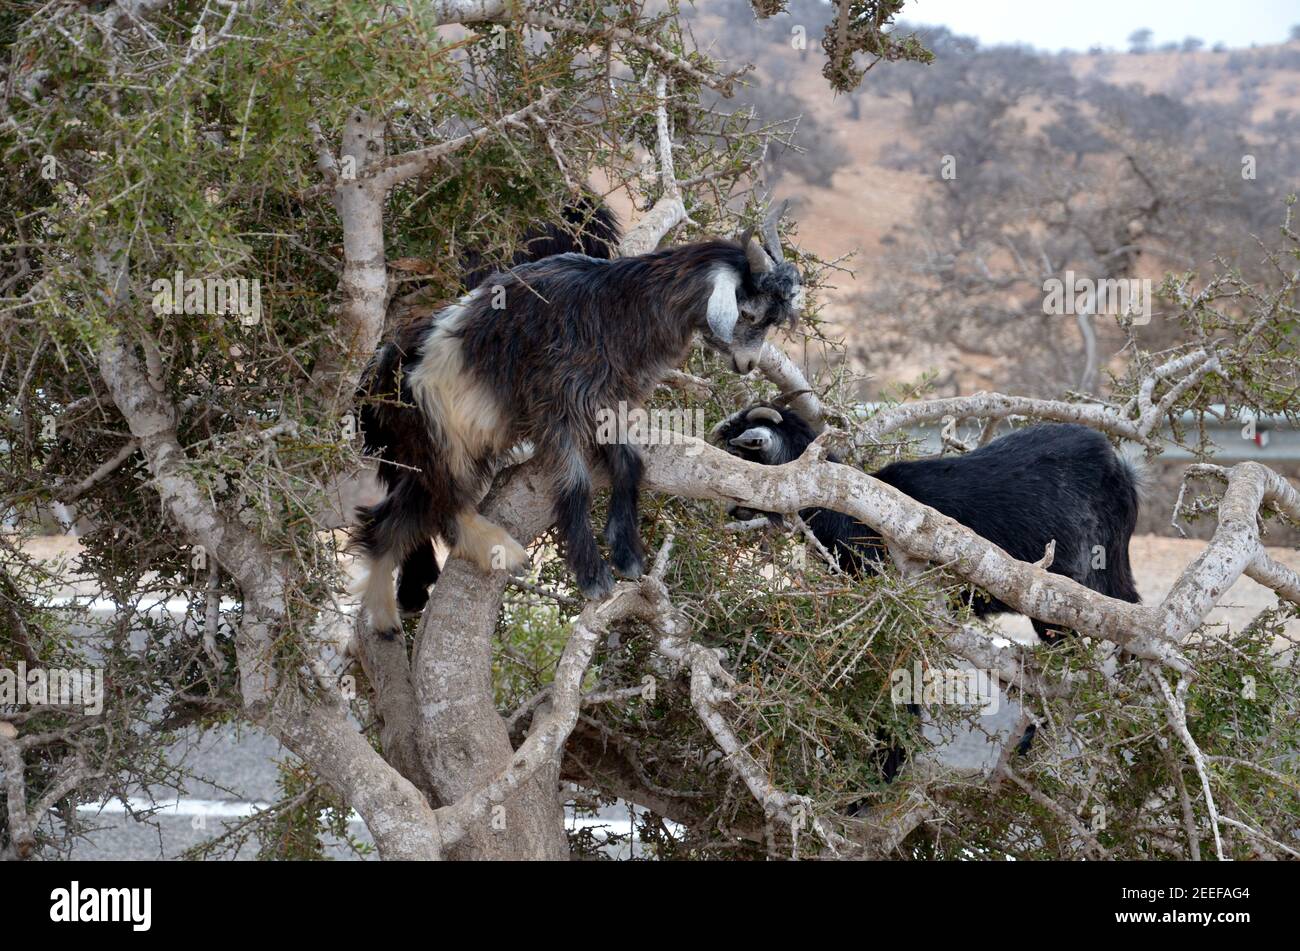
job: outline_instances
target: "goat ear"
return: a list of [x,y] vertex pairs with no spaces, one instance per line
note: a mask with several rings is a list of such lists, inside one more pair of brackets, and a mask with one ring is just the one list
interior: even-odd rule
[[770,407],[762,406],[758,406],[748,411],[746,418],[750,421],[767,421],[780,426],[783,422],[783,418],[777,410]]
[[739,307],[736,294],[740,281],[739,275],[729,267],[721,267],[714,272],[712,290],[707,303],[706,317],[709,328],[717,340],[731,345],[735,326],[739,318]]
[[801,314],[806,304],[806,295],[800,279],[796,271],[794,278],[793,291],[786,303],[787,318],[786,323],[791,331],[795,330],[798,326]]
[[709,435],[708,440],[711,444],[718,445],[722,444],[722,436],[725,431],[741,419],[744,411],[742,410],[724,418],[714,426]]

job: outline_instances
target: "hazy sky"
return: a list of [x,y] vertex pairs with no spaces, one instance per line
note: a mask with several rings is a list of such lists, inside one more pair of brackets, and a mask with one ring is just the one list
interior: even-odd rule
[[1284,42],[1291,26],[1300,22],[1300,2],[1293,0],[1057,0],[907,0],[900,17],[911,22],[946,26],[957,33],[976,36],[984,44],[1021,42],[1052,52],[1060,49],[1085,50],[1095,45],[1121,50],[1128,48],[1127,36],[1139,28],[1150,28],[1155,46],[1193,36],[1206,40],[1207,47],[1220,41],[1233,48]]

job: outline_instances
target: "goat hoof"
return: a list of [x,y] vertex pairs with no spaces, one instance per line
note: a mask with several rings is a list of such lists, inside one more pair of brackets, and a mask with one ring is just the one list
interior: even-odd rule
[[640,558],[636,558],[630,564],[624,565],[616,563],[614,568],[620,577],[630,580],[635,580],[639,579],[643,576],[645,568],[644,561]]
[[614,588],[614,580],[612,574],[606,566],[602,565],[600,570],[594,578],[579,581],[579,589],[584,597],[590,600],[598,601],[607,598]]
[[529,562],[528,552],[506,530],[476,513],[461,518],[458,524],[459,537],[453,551],[458,556],[474,562],[482,570],[488,572],[499,570],[513,572],[527,566]]
[[512,538],[507,535],[502,543],[492,549],[491,562],[494,567],[501,568],[513,574],[525,574],[530,565],[530,561],[527,551]]
[[417,591],[403,591],[399,589],[398,594],[398,607],[403,617],[415,617],[421,614],[429,599],[428,591],[423,589]]
[[614,569],[621,577],[631,580],[636,580],[643,575],[645,568],[645,558],[643,552],[635,550],[616,551],[611,552],[611,558]]

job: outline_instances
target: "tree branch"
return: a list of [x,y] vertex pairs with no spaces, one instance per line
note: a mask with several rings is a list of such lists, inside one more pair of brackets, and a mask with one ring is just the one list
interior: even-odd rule
[[[921,401],[885,409],[861,425],[858,430],[867,442],[878,442],[886,435],[903,428],[941,420],[946,417],[961,418],[999,419],[1016,416],[1082,424],[1145,445],[1153,445],[1152,432],[1177,399],[1203,377],[1219,369],[1218,357],[1199,350],[1155,368],[1140,384],[1136,405],[1137,415],[1133,417],[1134,404],[1122,409],[1100,404],[1079,404],[994,393],[981,393],[970,396]],[[1157,405],[1150,400],[1157,383],[1183,371],[1190,371],[1169,390]]]
[[626,257],[649,253],[655,249],[663,237],[687,217],[681,191],[675,176],[670,127],[667,111],[667,94],[666,77],[660,74],[655,77],[656,101],[657,155],[662,194],[647,214],[624,235],[619,247],[620,255]]
[[384,192],[396,185],[425,173],[441,160],[485,138],[490,134],[506,127],[523,125],[527,119],[545,111],[555,100],[558,93],[552,90],[543,92],[537,100],[522,108],[455,138],[435,145],[407,152],[376,162],[363,173],[358,169],[358,179]]
[[[187,470],[187,459],[175,433],[175,409],[150,385],[146,373],[119,333],[113,332],[102,342],[98,356],[101,375],[139,445],[166,511],[193,544],[203,545],[239,585],[245,600],[245,613],[236,638],[241,690],[249,718],[264,725],[345,796],[367,823],[383,855],[399,858],[431,858],[440,855],[436,818],[418,790],[380,756],[348,720],[346,709],[336,702],[305,699],[293,685],[279,690],[275,646],[289,623],[286,601],[288,567],[265,550],[255,536],[237,521],[224,518]],[[124,286],[125,264],[120,262],[119,276],[109,284],[120,292]]]
[[1016,559],[954,521],[854,468],[804,458],[784,466],[770,467],[745,462],[690,438],[676,446],[645,445],[645,487],[667,494],[729,502],[786,514],[812,505],[850,514],[872,526],[910,556],[946,566],[1027,616],[1111,641],[1136,654],[1185,672],[1188,664],[1177,649],[1183,638],[1203,620],[1217,597],[1253,560],[1260,544],[1253,518],[1268,483],[1270,495],[1288,500],[1298,494],[1267,468],[1251,462],[1233,467],[1221,517],[1227,522],[1162,603],[1155,607],[1109,599],[1068,578]]

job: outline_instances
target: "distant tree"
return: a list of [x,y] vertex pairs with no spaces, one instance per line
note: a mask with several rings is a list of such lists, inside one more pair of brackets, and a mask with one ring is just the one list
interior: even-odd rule
[[926,45],[935,52],[936,60],[932,64],[900,63],[873,83],[872,90],[881,95],[891,96],[901,93],[907,94],[912,119],[919,125],[930,124],[938,110],[960,103],[976,103],[988,113],[1013,108],[1027,97],[1060,93],[1068,95],[1073,89],[1075,81],[1067,62],[1057,58],[1041,56],[1026,48],[1004,47],[981,48],[975,38],[955,34],[944,28],[923,32]]
[[1291,27],[1289,32],[1288,41],[1293,42],[1300,42],[1300,24],[1296,24]]
[[1130,52],[1138,54],[1145,53],[1149,51],[1153,33],[1150,29],[1143,28],[1135,31],[1129,35],[1128,40],[1130,47]]
[[[776,133],[769,155],[769,176],[774,182],[790,172],[811,184],[828,187],[836,171],[851,160],[846,148],[835,138],[835,131],[807,99],[804,90],[796,81],[809,70],[805,62],[808,47],[816,45],[816,35],[834,20],[835,8],[810,0],[792,0],[779,15],[755,23],[754,8],[745,0],[725,0],[700,11],[701,16],[722,18],[726,35],[736,37],[735,57],[755,64],[755,71],[730,99],[714,93],[707,97],[711,105],[728,110],[751,108],[773,126]],[[790,41],[792,24],[803,28],[805,43],[797,45]],[[860,113],[857,95],[849,95],[851,117],[856,120]]]
[[[1251,237],[1273,227],[1288,184],[1296,180],[1297,151],[1288,138],[1289,117],[1251,128],[1252,148],[1242,146],[1244,109],[1226,104],[1214,106],[1112,83],[1092,81],[1080,93],[1042,89],[1036,95],[1052,119],[1032,134],[1011,108],[1002,70],[984,63],[963,73],[962,97],[947,96],[928,123],[917,126],[918,147],[896,153],[895,165],[919,171],[933,170],[936,155],[954,155],[956,177],[934,192],[915,218],[893,233],[881,296],[864,303],[867,322],[884,329],[890,314],[906,314],[907,347],[924,322],[922,337],[966,354],[978,354],[1000,361],[990,386],[1009,379],[1028,391],[1053,396],[1066,379],[1081,391],[1096,392],[1100,368],[1122,341],[1113,328],[1063,322],[1041,314],[1041,282],[1068,269],[1106,279],[1131,279],[1191,266],[1230,249],[1234,257],[1253,244]],[[1268,155],[1268,178],[1242,179],[1240,157],[1247,151]],[[1166,345],[1167,322],[1143,330],[1144,341]],[[890,359],[878,336],[873,338],[866,365]],[[907,66],[891,71],[892,81],[905,83]],[[1242,268],[1254,268],[1253,260],[1238,260]]]
[[1194,52],[1203,48],[1205,44],[1200,38],[1189,36],[1182,41],[1181,48],[1183,52]]

